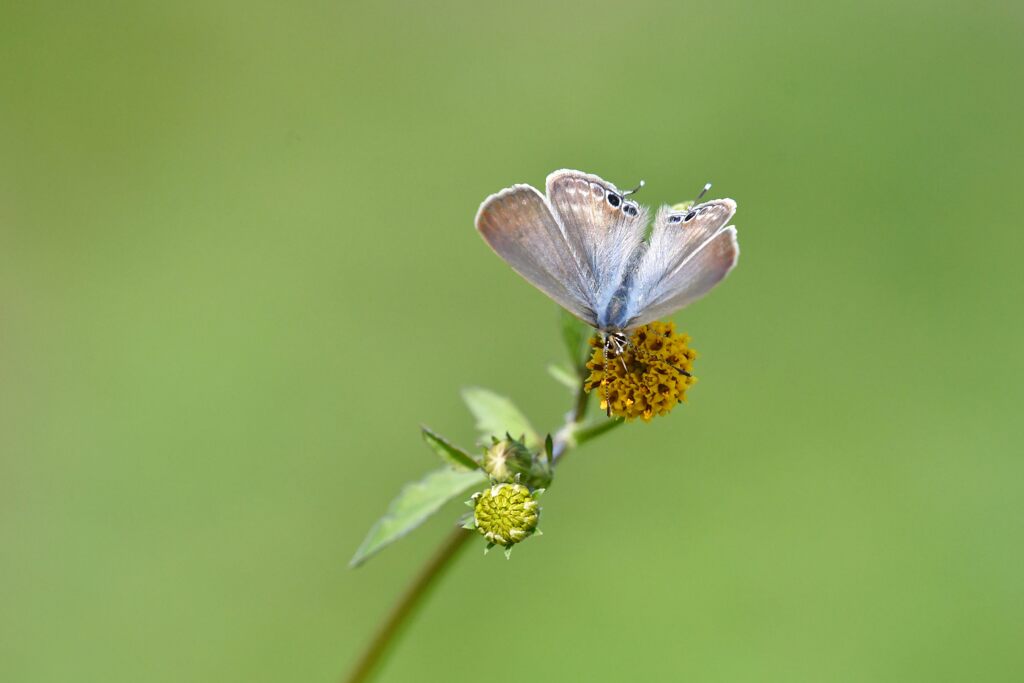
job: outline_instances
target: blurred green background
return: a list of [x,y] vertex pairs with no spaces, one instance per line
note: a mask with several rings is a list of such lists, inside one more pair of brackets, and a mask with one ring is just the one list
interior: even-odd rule
[[554,306],[496,258],[471,227],[480,200],[515,181],[540,184],[553,168],[583,168],[624,187],[646,178],[642,203],[685,201],[710,179],[714,196],[734,196],[743,255],[737,271],[709,297],[674,317],[701,353],[689,404],[666,418],[622,428],[567,460],[545,501],[544,534],[506,560],[472,546],[432,596],[382,674],[381,681],[1019,681],[1024,664],[1024,514],[1021,214],[1024,9],[1016,2],[670,3],[204,3],[3,3],[0,14],[0,679],[7,681],[337,681],[376,625],[462,507],[456,505],[355,572],[345,564],[399,486],[437,464],[417,433],[422,421],[468,446],[475,436],[457,391],[478,384],[512,396],[542,429],[558,424],[570,398],[543,370],[561,355]]

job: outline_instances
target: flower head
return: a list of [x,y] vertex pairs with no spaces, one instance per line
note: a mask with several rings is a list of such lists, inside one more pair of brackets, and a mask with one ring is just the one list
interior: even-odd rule
[[689,336],[675,333],[674,323],[652,322],[633,331],[623,351],[613,357],[606,358],[604,346],[597,337],[591,339],[592,355],[586,366],[591,371],[584,384],[586,391],[598,390],[601,398],[601,407],[614,415],[630,420],[639,417],[648,422],[653,416],[666,414],[677,404],[685,400],[685,391],[697,380],[692,374],[692,364],[698,353],[688,347]]
[[536,496],[539,492],[531,492],[529,488],[520,484],[500,483],[475,494],[472,499],[474,511],[473,520],[476,529],[493,545],[501,545],[508,549],[536,532],[540,509]]

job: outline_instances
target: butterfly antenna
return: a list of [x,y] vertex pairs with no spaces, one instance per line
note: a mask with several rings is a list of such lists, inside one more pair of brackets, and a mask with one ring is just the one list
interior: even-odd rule
[[694,201],[694,204],[698,203],[705,195],[709,191],[713,183],[707,182]]
[[638,186],[631,190],[622,193],[623,196],[628,196],[636,193],[645,186],[645,181],[640,179]]

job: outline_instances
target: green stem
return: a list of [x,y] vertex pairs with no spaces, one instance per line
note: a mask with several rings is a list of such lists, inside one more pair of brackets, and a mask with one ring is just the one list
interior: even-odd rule
[[574,404],[573,411],[568,418],[568,424],[577,424],[581,422],[585,416],[589,400],[590,394],[585,390],[583,381],[582,380],[577,390],[576,400]]
[[625,420],[621,418],[610,418],[594,425],[584,428],[578,430],[575,435],[575,440],[577,447],[623,424]]
[[424,598],[473,534],[458,527],[452,531],[407,589],[379,629],[350,674],[344,679],[346,683],[361,683],[368,681],[383,657]]
[[574,431],[583,420],[586,414],[590,395],[584,388],[584,382],[581,381],[576,393],[572,410],[566,415],[566,422],[555,438],[553,450],[553,464],[557,464],[574,442]]

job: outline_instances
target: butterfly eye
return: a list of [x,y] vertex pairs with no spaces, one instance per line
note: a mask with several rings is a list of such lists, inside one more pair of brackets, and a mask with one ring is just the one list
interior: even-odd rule
[[609,191],[607,195],[607,200],[609,204],[613,207],[618,207],[621,203],[621,198],[617,195]]
[[697,214],[697,212],[693,211],[688,212],[682,221],[687,222],[693,219]]

